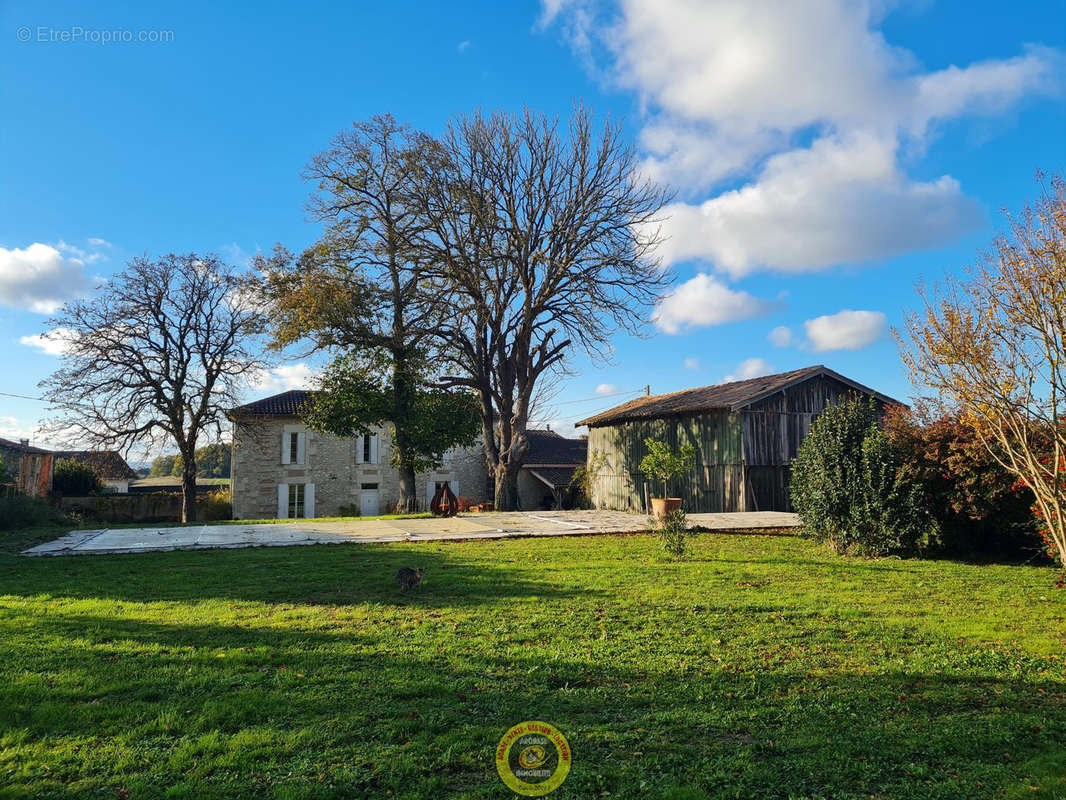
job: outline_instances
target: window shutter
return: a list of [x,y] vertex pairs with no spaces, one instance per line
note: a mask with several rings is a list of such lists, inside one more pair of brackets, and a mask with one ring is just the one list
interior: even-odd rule
[[459,484],[459,480],[453,480],[449,482],[449,487],[455,496],[458,498],[460,494]]
[[363,463],[364,439],[364,435],[361,434],[355,438],[355,463],[359,464]]
[[288,485],[283,483],[278,485],[277,502],[277,519],[286,519],[288,515]]
[[371,463],[375,464],[379,463],[378,452],[378,446],[379,438],[377,434],[373,434],[371,438],[370,447],[371,453]]
[[297,464],[306,464],[306,432],[299,432],[297,435]]
[[304,484],[304,516],[307,518],[315,518],[315,486],[311,483]]
[[435,481],[428,481],[425,500],[425,510],[429,511],[436,490]]
[[281,436],[281,464],[286,465],[290,464],[290,453],[288,432],[283,430]]

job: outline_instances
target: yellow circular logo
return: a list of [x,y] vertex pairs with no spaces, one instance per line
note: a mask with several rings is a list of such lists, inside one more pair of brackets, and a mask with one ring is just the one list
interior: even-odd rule
[[570,770],[572,755],[567,741],[560,731],[550,724],[539,721],[526,721],[518,724],[509,729],[500,740],[496,753],[496,766],[501,779],[508,788],[521,795],[535,797],[547,795],[562,784]]

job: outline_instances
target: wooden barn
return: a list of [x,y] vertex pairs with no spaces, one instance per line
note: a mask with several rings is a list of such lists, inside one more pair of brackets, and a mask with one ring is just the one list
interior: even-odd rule
[[819,364],[790,372],[666,394],[641,397],[576,423],[589,426],[588,465],[593,474],[591,499],[594,507],[621,510],[645,510],[644,476],[638,467],[647,450],[643,442],[648,437],[667,441],[674,449],[690,442],[696,450],[695,470],[673,482],[669,494],[683,498],[683,508],[688,512],[792,511],[789,493],[790,465],[816,416],[827,406],[852,396],[871,397],[881,407],[898,402]]

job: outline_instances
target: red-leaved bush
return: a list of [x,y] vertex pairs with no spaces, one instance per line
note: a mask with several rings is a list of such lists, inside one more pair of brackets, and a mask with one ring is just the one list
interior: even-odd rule
[[899,406],[889,409],[884,419],[884,432],[901,459],[901,473],[924,486],[930,513],[937,519],[944,550],[959,555],[1029,556],[1043,550],[1033,510],[1034,496],[997,462],[970,428],[954,417],[931,417],[918,403],[914,410]]

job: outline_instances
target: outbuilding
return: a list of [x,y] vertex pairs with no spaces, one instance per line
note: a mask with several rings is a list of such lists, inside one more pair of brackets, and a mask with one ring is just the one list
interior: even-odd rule
[[591,476],[591,501],[596,508],[623,510],[646,510],[645,478],[638,467],[647,450],[644,443],[647,438],[663,440],[675,448],[690,442],[696,451],[694,470],[674,481],[669,494],[682,498],[684,509],[691,512],[792,511],[789,490],[791,464],[814,419],[828,406],[852,397],[870,397],[880,409],[898,402],[820,364],[784,373],[665,394],[641,397],[576,423],[589,426],[588,465]]

